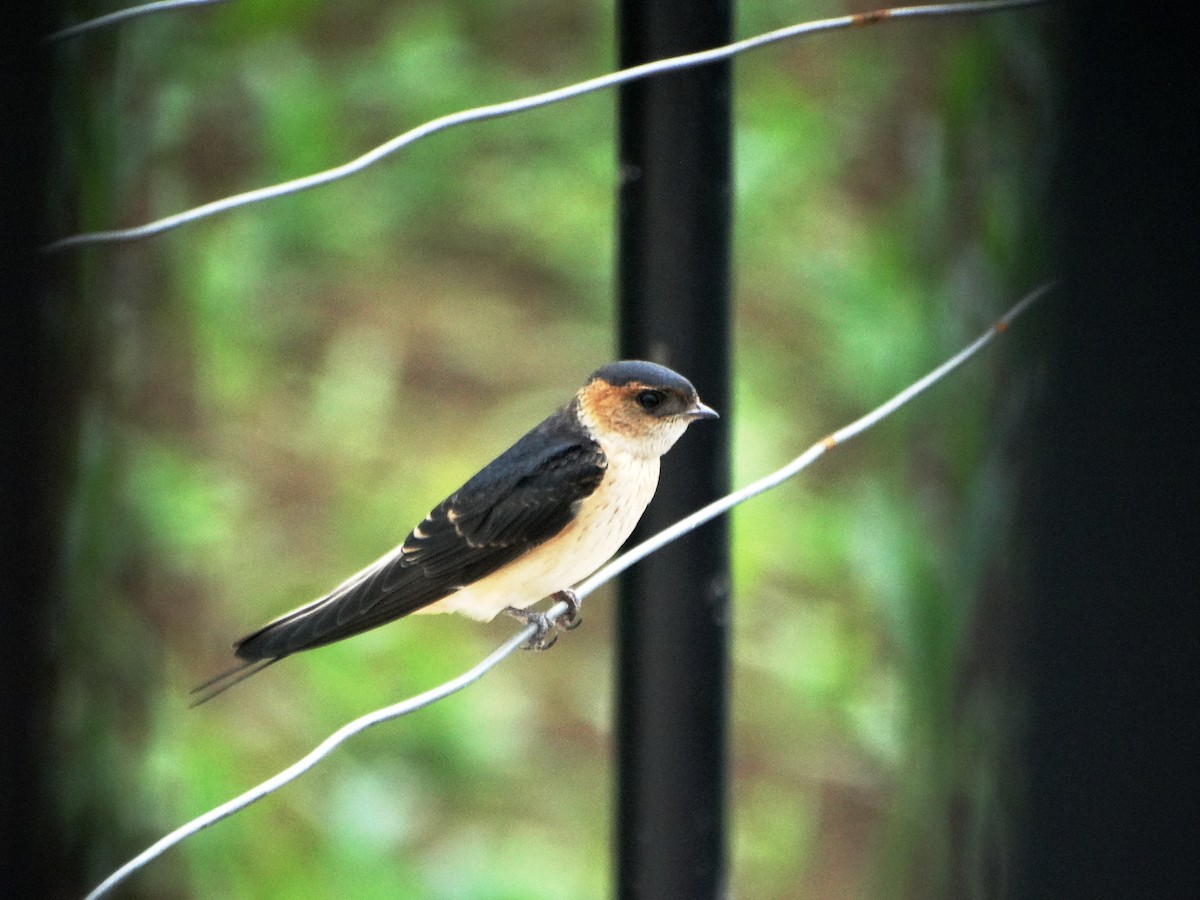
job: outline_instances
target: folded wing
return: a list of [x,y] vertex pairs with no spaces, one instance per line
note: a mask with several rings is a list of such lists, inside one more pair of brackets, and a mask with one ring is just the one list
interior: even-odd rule
[[596,490],[604,475],[606,463],[601,447],[585,433],[575,417],[557,414],[544,421],[435,508],[398,548],[343,583],[331,593],[264,626],[235,643],[236,656],[246,661],[274,659],[357,634],[411,613],[501,568],[557,534],[573,520],[583,499]]

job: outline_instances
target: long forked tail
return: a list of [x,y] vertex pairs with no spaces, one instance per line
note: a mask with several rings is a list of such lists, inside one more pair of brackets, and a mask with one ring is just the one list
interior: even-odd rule
[[188,705],[193,708],[207,701],[244,680],[261,671],[284,657],[280,656],[245,661],[198,686],[191,691],[192,700]]

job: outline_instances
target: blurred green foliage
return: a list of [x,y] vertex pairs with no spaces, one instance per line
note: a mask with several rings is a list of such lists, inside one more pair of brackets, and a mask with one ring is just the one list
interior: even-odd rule
[[[77,483],[62,555],[60,756],[62,809],[98,880],[152,839],[286,766],[347,719],[455,676],[508,634],[511,626],[422,617],[287,661],[200,709],[187,709],[187,690],[227,665],[233,637],[321,593],[395,545],[432,505],[570,394],[589,370],[613,357],[614,99],[608,94],[438,134],[340,184],[196,223],[145,243],[88,250],[76,257],[80,318],[63,326],[88,390],[74,452]],[[736,511],[732,763],[732,895],[746,898],[1003,896],[1007,825],[1019,796],[1019,712],[1002,658],[1015,629],[1006,516],[1016,472],[1010,453],[1025,379],[1001,349],[809,473]],[[763,50],[736,61],[736,353],[735,484],[767,472],[926,371],[1041,277],[1047,229],[1040,216],[1054,100],[1037,14],[1017,13],[830,34]],[[429,118],[594,76],[612,65],[612,10],[602,3],[245,1],[150,19],[65,45],[59,55],[61,219],[85,231],[139,223],[207,200],[336,165]],[[360,737],[295,785],[190,841],[134,878],[122,897],[584,898],[610,894],[612,795],[610,597],[589,602],[586,625],[547,655],[521,655],[457,697]],[[841,11],[835,4],[742,3],[739,36]]]

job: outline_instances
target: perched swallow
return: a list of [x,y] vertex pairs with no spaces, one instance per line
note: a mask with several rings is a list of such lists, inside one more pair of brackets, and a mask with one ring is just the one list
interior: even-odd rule
[[526,608],[551,594],[571,607],[559,626],[569,628],[578,624],[578,600],[568,588],[597,570],[627,540],[656,491],[661,459],[694,420],[716,418],[718,413],[700,401],[691,382],[672,370],[646,361],[621,361],[597,369],[570,402],[544,420],[437,506],[401,545],[324,596],[269,623],[233,644],[241,664],[195,689],[200,703],[285,656],[346,638],[413,613],[456,612],[486,622],[503,612],[539,627],[530,645],[541,649],[554,642],[546,616]]

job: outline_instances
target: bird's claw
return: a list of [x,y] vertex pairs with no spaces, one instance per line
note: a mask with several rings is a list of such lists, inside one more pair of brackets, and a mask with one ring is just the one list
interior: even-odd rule
[[551,599],[556,602],[560,601],[566,603],[568,608],[556,621],[556,626],[562,631],[574,630],[582,624],[581,603],[574,591],[567,589],[556,592]]
[[534,633],[526,642],[521,645],[521,649],[534,650],[539,651],[549,649],[557,640],[559,635],[554,625],[545,613],[509,606],[502,611],[524,625],[533,625],[536,629]]
[[502,611],[525,625],[533,625],[536,629],[534,634],[522,645],[522,649],[541,651],[548,649],[554,645],[562,632],[575,629],[583,622],[580,612],[580,602],[572,590],[563,590],[553,595],[552,600],[565,602],[569,609],[553,621],[546,613],[508,606]]

